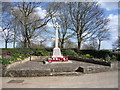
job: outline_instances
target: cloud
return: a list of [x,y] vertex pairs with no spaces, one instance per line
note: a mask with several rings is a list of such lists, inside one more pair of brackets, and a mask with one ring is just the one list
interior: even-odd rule
[[44,10],[40,7],[36,7],[35,10],[37,15],[39,15],[41,19],[45,18],[46,14],[47,14],[46,10]]
[[108,17],[108,19],[110,19],[109,25],[108,25],[110,29],[111,37],[112,42],[117,40],[118,38],[118,15],[116,15],[110,14]]
[[110,21],[108,25],[109,29],[110,27],[110,31],[111,37],[110,35],[110,40],[106,40],[102,42],[101,49],[112,49],[112,43],[118,39],[118,15],[110,14],[109,15],[107,18],[111,20]]
[[108,2],[100,1],[98,2],[101,8],[104,8],[108,11],[118,9],[118,2]]
[[118,15],[110,14],[109,13],[108,19],[110,19],[109,26],[110,27],[114,30],[118,30]]
[[109,20],[110,18],[109,26],[111,29],[111,31],[118,31],[118,15],[116,15],[110,14],[108,17]]

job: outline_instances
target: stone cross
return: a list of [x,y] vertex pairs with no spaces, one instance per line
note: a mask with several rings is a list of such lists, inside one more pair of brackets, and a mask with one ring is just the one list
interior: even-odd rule
[[57,22],[56,22],[54,26],[56,30],[55,35],[55,48],[53,50],[53,56],[51,57],[55,58],[59,57],[63,57],[61,54],[60,48],[58,46],[58,30],[60,26],[59,26]]
[[58,38],[59,40],[58,35],[58,30],[60,26],[59,27],[58,22],[56,22],[55,27],[56,31],[55,36],[55,48],[58,48]]

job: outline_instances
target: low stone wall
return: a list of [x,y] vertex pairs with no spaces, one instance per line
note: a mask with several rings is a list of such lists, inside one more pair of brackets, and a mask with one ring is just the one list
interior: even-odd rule
[[[45,64],[44,66],[42,62],[39,62],[39,66],[44,67],[41,69],[38,68],[37,70],[36,67],[33,71],[33,69],[25,69],[27,70],[22,69],[18,70],[19,69],[9,69],[9,68],[17,65],[23,63],[28,64],[30,63],[24,63],[27,62],[30,60],[30,57],[29,57],[25,59],[20,61],[21,62],[16,62],[7,66],[7,70],[5,72],[3,76],[12,77],[30,77],[45,76],[49,76],[64,75],[73,75],[71,74],[78,75],[80,72],[80,74],[82,73],[83,74],[94,73],[107,71],[111,70],[115,70],[118,69],[118,62],[113,62],[106,64],[102,64],[104,63],[108,63],[106,62],[98,63],[100,61],[97,61],[97,63],[95,63],[95,61],[93,62],[92,60],[91,62],[85,59],[86,60],[81,60],[80,58],[76,58],[76,59],[73,57],[68,59],[74,60],[76,60],[72,62],[74,63],[66,64],[60,64],[62,65],[58,64],[60,65],[54,64],[56,65],[50,64],[52,65],[48,64],[47,67],[48,65],[47,69]],[[41,61],[45,60],[51,56],[33,56],[32,55],[31,60],[41,60]],[[82,65],[81,62],[80,63],[79,65],[79,61],[85,62],[88,62],[90,64],[87,65]],[[93,63],[94,65],[91,65],[90,63]],[[98,65],[96,65],[96,64],[100,64]],[[31,66],[30,64],[29,66]]]
[[50,68],[51,72],[75,72],[78,67],[77,66],[73,66],[69,67],[71,66],[67,67],[68,66],[64,67],[62,66],[60,67]]
[[51,56],[30,56],[32,57],[28,57],[23,60],[18,61],[13,63],[6,66],[6,69],[8,69],[12,67],[14,67],[19,64],[21,64],[27,62],[31,60],[38,60],[43,61],[50,57]]
[[16,65],[24,63],[30,61],[30,57],[29,57],[27,58],[26,58],[23,60],[15,62],[6,66],[6,69],[8,69],[12,67],[15,67]]
[[49,69],[47,70],[18,70],[20,71],[16,70],[12,70],[8,71],[5,73],[5,77],[31,77],[44,76],[50,76],[51,74],[50,70]]
[[111,62],[99,61],[92,59],[84,59],[79,57],[69,56],[68,59],[71,60],[75,60],[85,62],[96,64],[108,66],[111,66]]
[[42,60],[40,61],[48,60],[46,59],[51,57],[49,56],[31,56],[31,60]]
[[119,61],[111,62],[99,61],[91,59],[82,59],[78,57],[73,57],[71,56],[67,58],[70,60],[75,60],[89,63],[97,64],[101,65],[108,66],[112,69],[110,70],[117,70],[119,68],[119,64],[120,62]]
[[119,66],[120,62],[118,61],[114,62],[111,62],[111,70],[118,70],[119,68]]

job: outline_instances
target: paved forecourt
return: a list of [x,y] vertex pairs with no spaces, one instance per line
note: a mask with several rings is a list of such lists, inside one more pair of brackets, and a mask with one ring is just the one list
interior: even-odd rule
[[[78,76],[51,76],[53,77],[48,76],[44,77],[3,77],[3,84],[2,82],[3,88],[118,88],[118,72],[116,71],[108,71],[110,72],[105,72],[90,74],[85,74]],[[24,81],[20,83],[16,82],[12,82],[12,80],[19,80],[23,81],[22,80]]]

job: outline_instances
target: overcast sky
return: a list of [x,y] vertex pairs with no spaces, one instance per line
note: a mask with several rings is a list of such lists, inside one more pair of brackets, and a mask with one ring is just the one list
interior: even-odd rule
[[[103,41],[102,44],[101,49],[112,49],[112,43],[117,40],[118,36],[118,2],[101,2],[104,0],[100,0],[102,1],[99,1],[100,7],[104,9],[105,13],[105,17],[110,19],[109,27],[112,29],[110,29],[111,35],[111,40],[107,41]],[[40,7],[39,6],[36,10],[39,12],[37,14],[41,13],[40,14],[41,18],[43,18],[45,16],[46,12],[45,10]],[[0,37],[0,48],[4,48],[4,42]],[[49,22],[48,25],[51,29],[52,26],[52,23]],[[12,48],[12,43],[10,44],[8,44],[8,48]],[[51,44],[51,42],[47,42],[50,44]]]

